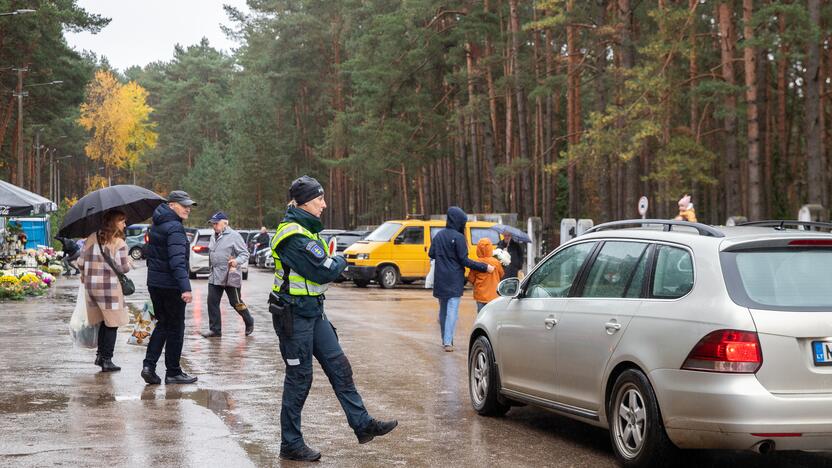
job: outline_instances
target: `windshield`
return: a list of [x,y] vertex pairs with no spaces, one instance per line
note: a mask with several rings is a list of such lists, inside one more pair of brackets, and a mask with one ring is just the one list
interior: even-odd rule
[[370,241],[387,242],[398,232],[402,225],[399,223],[392,223],[388,222],[383,224],[374,230],[371,234],[367,236],[365,240]]
[[832,249],[820,249],[816,248],[802,249],[791,248],[732,252],[723,252],[723,265],[729,290],[736,303],[752,308],[792,310],[832,310],[832,290],[829,286],[829,279],[832,275]]

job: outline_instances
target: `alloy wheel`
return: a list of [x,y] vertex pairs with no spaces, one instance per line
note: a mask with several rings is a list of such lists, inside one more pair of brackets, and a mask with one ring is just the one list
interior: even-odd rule
[[645,407],[644,398],[639,390],[635,385],[630,384],[621,388],[615,401],[614,420],[615,441],[620,453],[627,458],[636,458],[644,445],[647,428],[647,411]]
[[471,381],[472,397],[476,406],[481,406],[485,400],[487,396],[489,381],[489,363],[484,349],[478,349],[474,359],[474,363],[470,377]]

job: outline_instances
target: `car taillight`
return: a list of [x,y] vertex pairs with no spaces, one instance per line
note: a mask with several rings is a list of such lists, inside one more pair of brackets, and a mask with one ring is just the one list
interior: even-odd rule
[[193,247],[193,251],[199,253],[207,251],[209,249],[205,246],[200,246],[198,245]]
[[795,240],[789,242],[788,246],[807,246],[828,247],[832,246],[832,239],[801,239]]
[[762,356],[760,344],[757,333],[753,332],[734,330],[718,330],[708,334],[697,343],[689,354],[681,369],[690,370],[729,373],[754,373],[762,366]]
[[147,233],[145,233],[144,237],[144,241],[145,243],[149,243],[149,234]]

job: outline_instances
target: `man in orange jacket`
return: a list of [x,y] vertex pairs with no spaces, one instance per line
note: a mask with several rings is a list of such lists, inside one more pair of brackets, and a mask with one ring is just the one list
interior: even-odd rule
[[474,298],[477,303],[477,313],[490,301],[498,297],[497,291],[497,287],[504,274],[504,269],[500,261],[493,257],[494,246],[490,239],[483,238],[478,241],[477,248],[478,261],[494,266],[493,272],[481,272],[471,269],[468,275],[468,281],[473,285],[474,293]]

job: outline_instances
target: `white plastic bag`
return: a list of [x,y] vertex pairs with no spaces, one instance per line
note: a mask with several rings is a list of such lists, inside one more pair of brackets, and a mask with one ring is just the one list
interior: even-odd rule
[[430,268],[428,273],[425,279],[425,288],[428,289],[432,289],[434,284],[435,268],[435,260],[432,259],[430,262]]
[[81,283],[78,292],[75,308],[69,323],[70,335],[75,345],[81,347],[92,348],[96,348],[97,344],[99,324],[91,326],[88,322],[86,303],[86,295],[83,283]]

